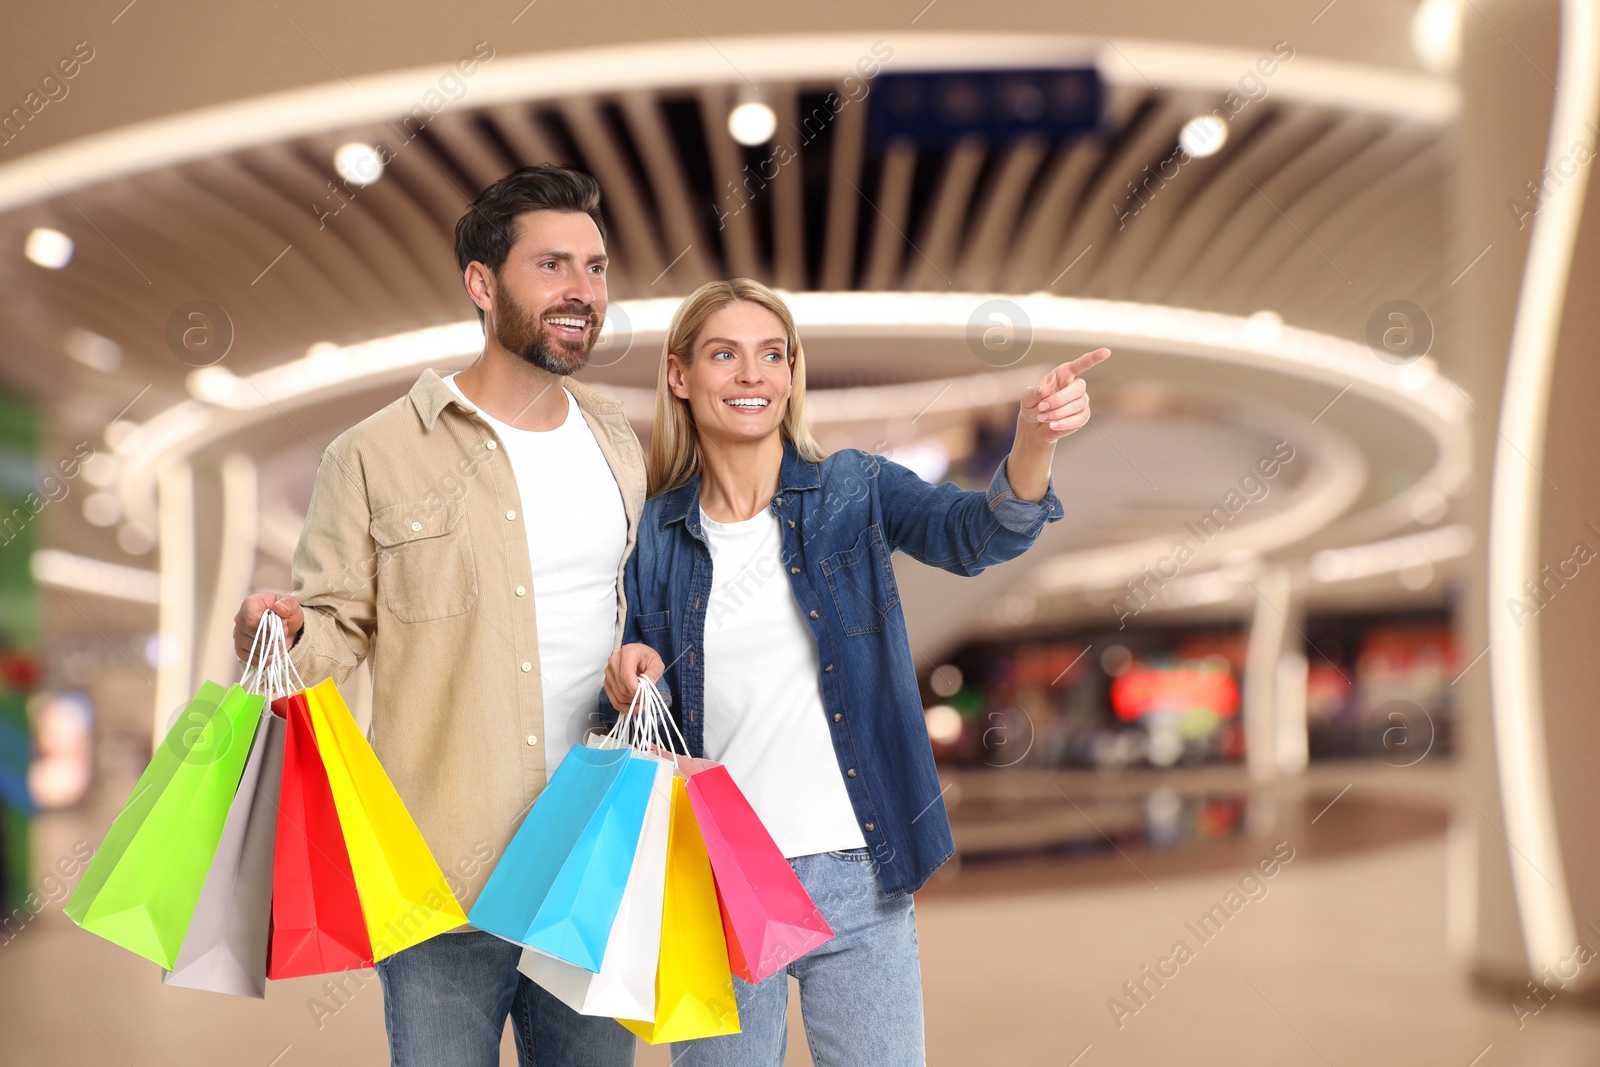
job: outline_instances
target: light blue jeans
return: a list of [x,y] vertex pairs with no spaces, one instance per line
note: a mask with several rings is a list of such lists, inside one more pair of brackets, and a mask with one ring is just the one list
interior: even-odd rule
[[781,971],[754,985],[734,977],[741,1033],[672,1044],[672,1067],[782,1067],[786,1052],[789,975],[798,979],[801,1011],[815,1067],[925,1067],[923,1012],[914,908],[911,898],[883,899],[867,848],[798,857],[789,861],[836,936]]
[[636,1038],[612,1019],[577,1014],[517,970],[522,948],[486,932],[475,931],[439,935],[376,963],[383,989],[385,1022],[393,1067],[498,1067],[506,1017],[511,1016],[521,1067],[633,1067]]

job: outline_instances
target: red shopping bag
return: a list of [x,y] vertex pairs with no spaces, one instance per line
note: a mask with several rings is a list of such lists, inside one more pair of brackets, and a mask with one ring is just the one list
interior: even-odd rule
[[318,751],[304,692],[274,700],[271,709],[287,721],[274,860],[271,940],[267,977],[277,979],[372,967],[373,953],[329,780]]
[[721,763],[678,756],[679,768],[689,775],[686,789],[712,864],[732,973],[755,984],[832,938],[833,932],[741,791]]

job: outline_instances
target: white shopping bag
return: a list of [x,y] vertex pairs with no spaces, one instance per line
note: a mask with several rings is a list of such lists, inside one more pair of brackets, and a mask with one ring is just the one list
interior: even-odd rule
[[655,984],[660,942],[669,830],[673,763],[634,751],[633,758],[649,758],[658,764],[633,864],[604,953],[600,971],[596,973],[525,947],[518,966],[522,973],[580,1014],[654,1022]]

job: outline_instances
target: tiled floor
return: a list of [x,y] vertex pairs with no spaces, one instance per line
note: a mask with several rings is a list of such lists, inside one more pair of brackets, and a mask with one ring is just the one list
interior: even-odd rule
[[[1435,825],[1413,813],[1363,811],[1355,789],[1312,828],[1306,820],[1326,803],[1313,786],[1310,807],[1270,799],[1248,833],[1210,850],[1204,860],[1132,850],[1015,868],[971,867],[918,899],[930,1064],[1106,1067],[1155,1064],[1446,1067],[1587,1067],[1600,1062],[1600,1017],[1556,1004],[1520,1028],[1508,1004],[1473,996],[1444,948],[1444,843]],[[375,980],[333,997],[317,978],[272,984],[264,1003],[162,987],[155,967],[72,926],[53,905],[0,949],[0,1064],[135,1067],[359,1065],[385,1063],[380,992]],[[1199,937],[1193,928],[1281,840],[1295,855],[1237,907],[1220,931]],[[81,820],[58,816],[41,821],[38,850],[45,862],[69,851],[82,832]],[[1180,940],[1193,952],[1159,987],[1142,970],[1171,955]],[[811,1063],[792,1010],[790,1065]],[[666,1050],[641,1047],[638,1064],[667,1067]],[[1383,847],[1353,851],[1352,839],[1378,840],[1380,823],[1390,827]],[[1133,1001],[1123,983],[1142,981],[1148,993]]]

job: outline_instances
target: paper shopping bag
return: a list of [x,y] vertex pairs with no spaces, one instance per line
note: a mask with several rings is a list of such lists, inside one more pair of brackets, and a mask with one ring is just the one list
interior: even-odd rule
[[468,916],[473,926],[525,946],[534,947],[592,971],[599,971],[606,938],[620,903],[654,777],[654,763],[635,758],[629,749],[580,746],[569,751],[532,807],[484,886]]
[[173,969],[163,974],[164,984],[258,998],[264,997],[270,927],[273,862],[284,751],[284,720],[270,713],[262,718],[210,869]]
[[217,710],[228,690],[214,682],[206,681],[185,707],[156,750],[63,908],[64,913],[79,925],[112,871],[117,865],[201,734],[201,729]]
[[330,678],[305,691],[317,745],[331,787],[375,959],[381,959],[467,922],[466,916],[422,836]]
[[660,944],[673,778],[670,762],[655,759],[656,771],[634,859],[598,973],[525,947],[519,965],[520,971],[580,1014],[649,1021],[654,1019],[655,981]]
[[674,777],[661,935],[653,1022],[617,1020],[625,1027],[651,1044],[738,1033],[741,1029],[711,868],[683,778]]
[[750,983],[759,982],[833,937],[833,932],[742,792],[722,765],[713,763],[689,776],[686,789],[712,864],[732,972]]
[[169,969],[174,964],[215,855],[261,715],[263,699],[236,686],[228,690],[213,712],[189,722],[182,716],[169,732],[196,731],[178,766],[82,915],[81,926]]
[[304,693],[299,693],[273,701],[273,711],[286,719],[284,764],[274,851],[272,927],[267,977],[277,979],[372,967],[373,953],[329,780],[319,755]]

